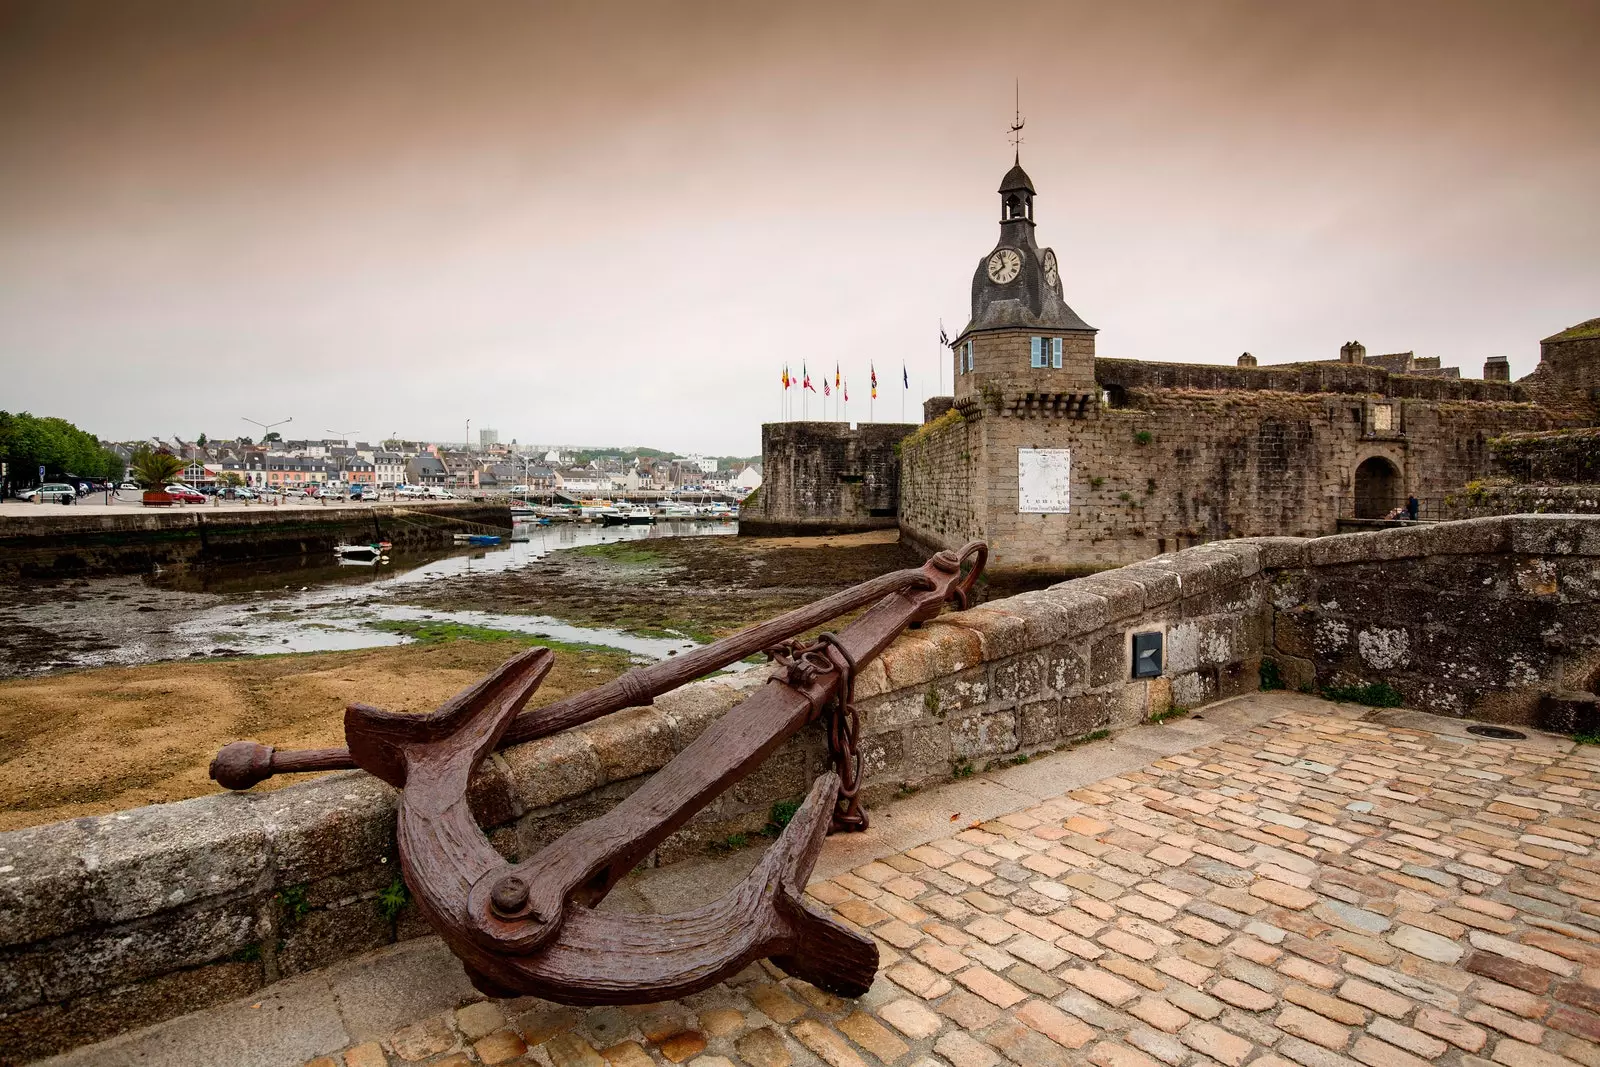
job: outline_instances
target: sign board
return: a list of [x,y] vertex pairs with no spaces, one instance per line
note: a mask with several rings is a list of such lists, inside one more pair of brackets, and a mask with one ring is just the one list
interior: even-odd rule
[[1040,449],[1020,448],[1019,453],[1019,513],[1047,514],[1052,513],[1067,513],[1070,508],[1070,483],[1071,449]]
[[1390,405],[1381,404],[1372,406],[1372,424],[1374,432],[1390,432],[1392,428],[1392,409]]
[[39,477],[42,483],[46,474],[46,466],[41,464],[38,468]]

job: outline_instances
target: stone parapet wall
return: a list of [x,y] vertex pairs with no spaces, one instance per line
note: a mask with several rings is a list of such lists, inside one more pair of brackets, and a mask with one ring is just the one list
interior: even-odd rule
[[[1574,680],[1600,643],[1600,517],[1526,516],[1314,539],[1264,538],[1216,542],[941,617],[901,638],[857,678],[868,803],[999,760],[1011,760],[1256,687],[1266,658],[1292,683],[1386,682],[1416,701],[1437,700],[1448,710],[1524,714],[1528,695]],[[393,790],[362,773],[332,774],[264,794],[223,794],[0,835],[0,1062],[21,1062],[248,993],[271,982],[425,930],[397,892]],[[576,730],[505,750],[485,762],[469,793],[478,819],[502,853],[520,859],[624,797],[765,679],[760,671],[702,682]],[[827,762],[824,738],[810,726],[661,846],[651,863],[666,862],[766,827],[774,802],[797,798]],[[1160,678],[1131,679],[1131,634],[1162,633],[1166,660]],[[1492,655],[1493,673],[1474,673]]]
[[1283,364],[1263,367],[1173,363],[1104,358],[1095,359],[1096,377],[1102,386],[1116,385],[1126,389],[1257,390],[1308,393],[1372,394],[1401,399],[1496,401],[1527,401],[1533,399],[1513,383],[1394,373],[1374,364],[1352,364],[1333,361]]
[[1443,497],[1439,517],[1447,522],[1481,517],[1547,513],[1554,514],[1600,514],[1600,484],[1552,485],[1504,485],[1488,483],[1473,483]]
[[1522,724],[1536,724],[1542,695],[1564,691],[1594,691],[1600,676],[1600,516],[1520,515],[1353,534],[1304,542],[1302,563],[1272,575],[1273,657],[1287,686],[1345,687],[1376,686],[1405,705],[1443,714]]

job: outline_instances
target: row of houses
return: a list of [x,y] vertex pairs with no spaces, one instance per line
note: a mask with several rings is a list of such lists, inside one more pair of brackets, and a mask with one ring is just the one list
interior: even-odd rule
[[117,447],[131,456],[136,448],[154,444],[188,460],[185,480],[194,485],[214,484],[230,473],[250,487],[291,489],[336,484],[387,489],[405,484],[465,491],[508,492],[522,485],[530,495],[557,491],[580,496],[653,489],[749,490],[761,482],[757,470],[715,470],[716,464],[698,459],[608,456],[578,467],[559,464],[560,452],[516,454],[496,442],[484,450],[455,449],[425,442],[390,441],[377,448],[364,442],[276,441],[263,446],[242,441],[184,441],[176,438],[172,441],[129,442]]

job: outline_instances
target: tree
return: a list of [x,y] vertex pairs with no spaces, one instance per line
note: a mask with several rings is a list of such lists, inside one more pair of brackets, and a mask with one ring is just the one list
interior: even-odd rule
[[282,442],[282,437],[280,433],[276,431],[273,431],[266,434],[263,438],[263,443]]
[[121,475],[122,465],[116,454],[102,446],[97,438],[63,419],[0,411],[0,458],[10,465],[12,479],[32,483],[40,466],[45,467],[45,480],[67,478],[113,478]]
[[226,488],[236,488],[244,484],[244,479],[238,472],[230,471],[222,471],[217,478],[218,483]]
[[206,447],[208,443],[208,439],[206,434],[202,432],[198,437],[196,443],[202,448]]
[[154,451],[142,446],[134,455],[131,468],[134,479],[141,488],[147,491],[161,491],[168,485],[179,480],[185,467],[184,461],[164,450]]

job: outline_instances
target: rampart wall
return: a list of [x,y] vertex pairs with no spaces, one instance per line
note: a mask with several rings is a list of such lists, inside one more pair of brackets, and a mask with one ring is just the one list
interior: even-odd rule
[[[1592,678],[1600,645],[1600,517],[1524,516],[1312,539],[1281,537],[1221,541],[947,615],[902,637],[857,680],[870,807],[894,792],[982,765],[1079,742],[1162,712],[1257,688],[1265,659],[1289,685],[1384,683],[1421,708],[1526,722],[1540,693]],[[263,794],[221,794],[0,835],[0,1061],[15,1064],[212,1004],[426,929],[410,907],[387,913],[381,896],[397,884],[394,791],[375,779],[354,772],[329,775]],[[627,794],[762,681],[753,676],[707,680],[576,730],[505,750],[486,761],[471,787],[472,807],[502,853],[521,858]],[[798,797],[826,762],[823,736],[812,726],[663,845],[650,862],[664,862],[734,833],[761,830],[774,801]],[[1131,634],[1161,633],[1165,658],[1159,678],[1131,679]]]
[[[1064,576],[1118,566],[1208,540],[1269,535],[1319,536],[1335,531],[1339,517],[1355,514],[1361,463],[1377,457],[1396,473],[1385,491],[1386,509],[1412,496],[1434,499],[1489,471],[1489,438],[1510,431],[1548,428],[1553,416],[1533,403],[1511,399],[1418,399],[1317,389],[1392,378],[1382,370],[1337,364],[1307,365],[1286,370],[1165,365],[1099,360],[1112,401],[1081,418],[1009,416],[978,402],[929,424],[901,445],[901,527],[904,538],[926,549],[954,547],[976,536],[991,542],[994,573]],[[1024,448],[1071,449],[1070,508],[1065,514],[1020,514],[1017,453]],[[1514,395],[1506,384],[1407,378],[1420,389]],[[1258,377],[1262,390],[1216,388],[1237,378]]]
[[509,507],[464,502],[421,505],[377,505],[369,507],[263,506],[245,509],[130,509],[124,513],[40,507],[41,514],[0,516],[0,575],[52,577],[141,572],[158,565],[235,562],[305,555],[330,555],[336,544],[386,539],[401,548],[435,547],[447,543],[453,533],[510,532],[512,523]]
[[757,493],[741,507],[740,534],[768,536],[790,533],[844,532],[895,527],[899,496],[898,442],[916,426],[896,423],[786,422],[763,424],[763,482]]

